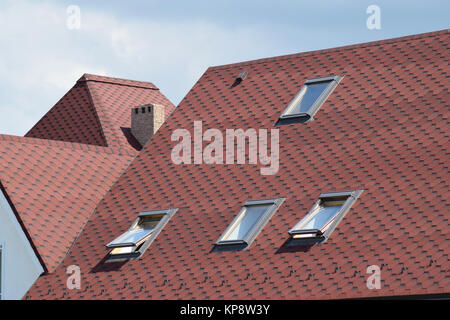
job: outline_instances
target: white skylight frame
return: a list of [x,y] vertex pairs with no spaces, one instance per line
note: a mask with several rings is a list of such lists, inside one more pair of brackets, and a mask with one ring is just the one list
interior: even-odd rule
[[[252,201],[247,201],[233,220],[219,238],[215,244],[218,247],[230,246],[234,246],[243,247],[243,249],[248,248],[256,237],[264,227],[270,219],[272,215],[276,212],[282,203],[286,198],[279,198],[277,199],[258,200]],[[241,221],[246,213],[247,209],[252,206],[259,206],[261,205],[267,205],[268,207],[266,211],[262,215],[253,225],[242,239],[232,240],[227,240],[227,238],[234,230]]]
[[[320,108],[337,86],[343,77],[337,75],[333,75],[333,76],[311,79],[306,80],[304,84],[296,95],[288,105],[280,116],[280,120],[294,118],[308,118],[311,120]],[[330,82],[326,88],[319,96],[314,103],[310,107],[307,112],[295,113],[290,113],[290,110],[294,108],[297,104],[301,102],[302,98],[300,97],[308,85],[318,84],[325,82]]]
[[[297,224],[288,231],[289,234],[293,240],[301,239],[322,238],[325,242],[346,214],[363,191],[364,190],[357,190],[355,191],[338,192],[328,193],[324,193],[319,196],[319,198],[306,216],[301,219]],[[301,227],[311,220],[314,216],[320,212],[319,208],[324,202],[331,201],[337,201],[344,198],[346,199],[338,211],[331,217],[327,221],[320,229],[305,229]]]
[[[132,257],[136,258],[141,256],[144,253],[178,209],[167,209],[165,210],[161,210],[147,211],[140,213],[137,219],[136,219],[128,230],[117,237],[112,241],[105,246],[114,250],[109,253],[110,258]],[[149,232],[149,234],[142,237],[135,241],[127,242],[119,241],[124,238],[138,228],[139,222],[146,217],[162,216],[155,227]],[[119,253],[114,253],[115,249],[119,251]]]

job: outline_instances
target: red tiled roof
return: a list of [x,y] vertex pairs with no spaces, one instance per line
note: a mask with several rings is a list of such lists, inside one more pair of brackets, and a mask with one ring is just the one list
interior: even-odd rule
[[136,142],[129,132],[131,108],[142,104],[155,103],[164,105],[166,118],[176,108],[159,90],[156,86],[151,83],[85,74],[80,78],[72,89],[25,135],[31,137],[113,147],[134,150],[133,146]]
[[99,201],[117,179],[134,157],[134,152],[112,148],[107,148],[96,146],[5,135],[0,135],[0,183],[13,206],[18,219],[27,234],[38,257],[46,270],[52,272],[62,260]]
[[[67,256],[54,274],[41,276],[27,294],[27,298],[142,299],[237,299],[319,299],[442,293],[450,291],[448,198],[449,186],[449,59],[448,52],[449,30],[363,44],[209,68],[158,132],[101,202]],[[171,133],[178,128],[192,129],[194,120],[203,120],[203,129],[252,128],[273,129],[278,118],[306,79],[339,74],[343,79],[316,115],[314,121],[276,126],[280,131],[280,168],[275,176],[262,176],[257,165],[174,165],[171,160]],[[309,210],[322,192],[364,189],[363,193],[326,242],[303,250],[285,248],[288,232]],[[104,264],[103,259],[108,253],[105,245],[127,229],[142,210],[180,208],[141,258],[120,263]],[[278,198],[287,198],[246,251],[212,252],[214,244],[247,200]],[[67,290],[65,269],[70,265],[79,265],[82,273],[82,289]],[[382,289],[368,290],[366,268],[373,264],[381,266]],[[241,70],[248,70],[248,77],[239,85],[231,86]]]

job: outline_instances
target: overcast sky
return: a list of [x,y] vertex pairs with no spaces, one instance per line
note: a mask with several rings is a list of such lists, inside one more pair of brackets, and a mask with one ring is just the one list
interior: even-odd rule
[[[23,135],[73,86],[83,73],[90,73],[153,82],[173,103],[178,104],[208,67],[242,61],[377,40],[449,28],[450,0],[430,0],[336,1],[280,1],[248,0],[168,1],[84,1],[80,0],[62,1],[44,1],[0,0],[0,133]],[[381,11],[381,29],[369,30],[365,24],[369,15],[366,11],[369,5],[378,5]],[[75,16],[66,10],[71,4],[80,8],[80,29],[68,29],[67,22]]]

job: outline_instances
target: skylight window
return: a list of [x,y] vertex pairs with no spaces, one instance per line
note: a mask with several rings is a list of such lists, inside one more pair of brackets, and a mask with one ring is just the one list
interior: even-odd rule
[[216,243],[217,246],[239,246],[248,247],[262,229],[284,200],[285,199],[272,199],[268,200],[247,201],[240,211]]
[[109,248],[111,248],[110,257],[128,255],[138,257],[144,253],[144,252],[153,241],[167,223],[171,217],[178,209],[170,209],[168,210],[163,210],[142,212],[127,231],[106,245]]
[[304,85],[295,97],[289,104],[280,117],[280,120],[291,118],[304,118],[308,119],[312,118],[334,89],[343,77],[337,76],[330,76],[330,77],[311,79],[306,81]]
[[327,239],[331,233],[350,208],[354,202],[363,191],[359,190],[358,191],[322,194],[309,213],[292,228],[289,233],[293,239],[312,238],[318,238]]

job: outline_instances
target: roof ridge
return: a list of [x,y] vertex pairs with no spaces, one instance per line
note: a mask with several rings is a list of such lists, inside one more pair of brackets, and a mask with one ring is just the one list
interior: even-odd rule
[[74,142],[70,142],[59,140],[44,139],[40,138],[19,136],[12,135],[6,134],[0,134],[0,143],[4,141],[7,142],[14,142],[27,144],[47,146],[48,147],[64,149],[69,149],[90,152],[94,151],[109,154],[133,156],[129,151],[121,148],[115,147],[107,147],[96,145],[78,143]]
[[160,89],[151,82],[139,81],[121,78],[103,76],[85,73],[80,78],[77,82],[98,82],[111,84],[124,86],[142,88],[147,89],[158,90]]
[[[93,108],[96,115],[100,123],[102,135],[105,141],[107,146],[111,146],[111,139],[110,135],[112,135],[113,141],[119,139],[115,131],[110,129],[114,127],[114,123],[111,119],[109,115],[103,107],[104,104],[101,95],[97,95],[93,87],[92,89],[86,81],[86,85]],[[105,132],[105,128],[108,132],[108,136]]]
[[322,49],[314,50],[283,55],[263,58],[221,65],[211,66],[207,69],[225,69],[240,66],[259,64],[274,60],[278,61],[287,59],[298,56],[308,56],[318,54],[322,54],[325,52],[334,52],[353,49],[358,48],[362,48],[375,46],[383,44],[397,43],[412,40],[416,40],[435,36],[441,34],[445,34],[450,32],[450,29],[444,29],[435,31],[418,34],[415,34],[397,37],[354,44]]

